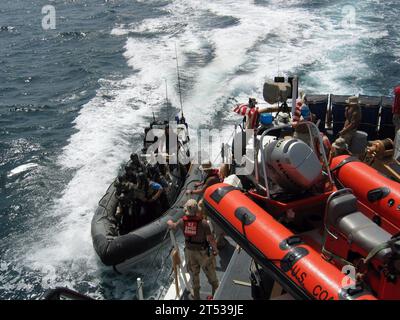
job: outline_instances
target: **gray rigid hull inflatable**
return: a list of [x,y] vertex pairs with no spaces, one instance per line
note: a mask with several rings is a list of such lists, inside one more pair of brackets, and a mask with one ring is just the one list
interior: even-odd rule
[[187,189],[193,189],[195,183],[201,181],[201,172],[197,165],[192,165],[189,170],[181,190],[174,204],[158,219],[125,235],[118,235],[116,225],[116,220],[114,216],[118,202],[115,196],[115,189],[114,184],[111,184],[105,195],[101,200],[92,220],[91,229],[92,239],[95,250],[103,263],[108,266],[114,266],[120,264],[125,261],[142,255],[150,251],[163,242],[167,229],[167,221],[170,219],[176,221],[183,216],[183,206],[187,200],[185,193]]

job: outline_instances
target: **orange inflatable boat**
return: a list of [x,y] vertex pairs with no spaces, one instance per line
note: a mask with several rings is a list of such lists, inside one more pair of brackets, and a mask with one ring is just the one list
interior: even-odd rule
[[270,271],[271,276],[275,278],[293,297],[301,299],[334,300],[372,300],[376,298],[368,291],[356,286],[337,267],[322,258],[321,254],[276,220],[267,212],[241,191],[227,184],[216,184],[207,189],[204,197],[206,209],[222,228],[227,232],[264,268]]
[[340,184],[344,187],[352,189],[359,202],[360,210],[364,213],[378,225],[392,234],[400,232],[400,184],[384,176],[373,168],[355,158],[348,156],[338,156],[332,160],[331,169]]

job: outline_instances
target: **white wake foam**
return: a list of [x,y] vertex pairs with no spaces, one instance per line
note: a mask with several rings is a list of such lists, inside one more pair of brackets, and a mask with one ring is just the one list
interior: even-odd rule
[[[215,120],[216,112],[222,112],[226,116],[225,123],[221,128],[224,140],[230,136],[232,123],[239,119],[228,110],[221,110],[227,99],[232,96],[244,101],[250,95],[260,98],[263,80],[277,74],[279,57],[280,72],[293,72],[305,65],[319,64],[321,68],[308,76],[314,79],[308,88],[328,92],[352,93],[362,89],[353,87],[344,92],[337,75],[345,73],[351,75],[356,71],[368,72],[360,57],[353,55],[345,57],[337,56],[337,49],[354,46],[362,37],[346,33],[327,19],[322,19],[299,7],[285,8],[278,6],[278,1],[273,2],[273,10],[265,6],[257,6],[250,2],[228,0],[212,1],[197,1],[178,0],[165,7],[166,17],[147,19],[138,24],[116,26],[111,32],[115,37],[132,33],[154,33],[148,37],[129,37],[126,43],[124,56],[132,70],[132,75],[122,81],[100,80],[100,87],[95,98],[82,107],[73,125],[77,132],[73,134],[59,158],[60,165],[67,169],[75,170],[75,175],[66,187],[61,198],[55,201],[48,214],[59,218],[59,223],[52,231],[48,242],[33,250],[27,258],[35,268],[43,270],[47,282],[57,282],[60,267],[66,264],[76,272],[97,274],[99,268],[90,237],[90,222],[98,201],[104,193],[116,174],[120,164],[128,159],[130,152],[140,147],[134,137],[140,134],[145,124],[144,116],[150,116],[152,110],[157,111],[164,101],[164,78],[169,82],[169,97],[173,104],[178,106],[175,63],[175,42],[177,45],[183,74],[194,79],[190,90],[184,93],[185,115],[193,131]],[[201,26],[201,15],[209,13],[237,18],[241,22],[228,27],[211,30]],[[197,53],[205,46],[213,47],[214,59],[204,66],[188,65],[186,57],[191,53]],[[63,281],[75,283],[73,279],[64,279]],[[219,144],[213,148],[219,149]]]
[[11,177],[27,171],[38,166],[38,164],[34,163],[28,163],[21,165],[11,170],[7,175],[7,177]]

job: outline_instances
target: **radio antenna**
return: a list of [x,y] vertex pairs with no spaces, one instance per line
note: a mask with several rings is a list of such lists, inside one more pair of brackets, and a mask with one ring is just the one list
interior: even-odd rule
[[[150,106],[152,112],[153,118],[153,122],[155,123],[156,122],[155,115],[152,103]],[[147,101],[146,104],[147,106]],[[147,100],[148,102],[148,99]]]
[[280,74],[280,49],[278,49],[278,77]]
[[178,60],[177,47],[175,42],[175,46],[176,62],[177,68],[178,86],[180,100],[181,114],[182,118],[183,116],[183,110],[182,95],[180,81],[180,77],[179,64]]
[[168,94],[168,90],[167,79],[165,79],[165,85],[166,95],[166,99],[167,115],[167,119],[169,122],[169,105]]

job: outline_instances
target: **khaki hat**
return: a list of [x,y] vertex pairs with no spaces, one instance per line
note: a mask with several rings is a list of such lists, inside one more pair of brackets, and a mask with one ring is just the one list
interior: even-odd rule
[[199,166],[199,169],[203,171],[208,171],[213,170],[213,169],[212,165],[210,161],[207,162]]
[[192,199],[190,199],[185,203],[184,207],[184,211],[186,215],[192,216],[196,215],[199,210],[198,204],[196,200]]
[[357,96],[353,96],[351,97],[350,97],[345,101],[347,105],[359,105],[359,98]]
[[340,150],[347,150],[348,148],[348,146],[344,138],[338,137],[332,145],[333,148]]

